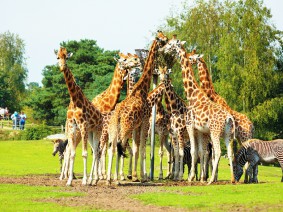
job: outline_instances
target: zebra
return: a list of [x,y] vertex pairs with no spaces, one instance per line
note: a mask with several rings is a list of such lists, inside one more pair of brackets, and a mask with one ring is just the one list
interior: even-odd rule
[[57,153],[58,152],[59,159],[60,163],[60,171],[62,171],[62,162],[64,158],[64,153],[68,143],[68,139],[64,140],[64,141],[61,139],[55,139],[57,140],[53,140],[54,145],[53,147],[53,151],[52,155],[55,156]]
[[273,163],[278,161],[281,167],[282,171],[282,175],[281,182],[283,182],[283,139],[278,139],[269,141],[265,141],[257,139],[250,139],[242,144],[242,146],[235,156],[233,164],[233,169],[236,182],[239,181],[243,173],[243,167],[247,161],[249,164],[247,171],[249,179],[244,181],[246,183],[258,183],[257,174],[258,176],[258,166],[259,162]]

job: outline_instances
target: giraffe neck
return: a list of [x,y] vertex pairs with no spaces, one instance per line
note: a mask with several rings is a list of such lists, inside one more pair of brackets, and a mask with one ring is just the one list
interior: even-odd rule
[[180,50],[179,48],[178,54],[180,58],[180,62],[182,70],[182,75],[184,87],[185,92],[190,105],[191,105],[195,104],[197,100],[201,100],[206,101],[208,100],[208,98],[204,92],[198,87],[198,84],[194,76],[194,72],[193,71],[192,66],[189,61],[185,49],[181,48]]
[[182,114],[185,112],[184,109],[186,107],[186,103],[183,101],[181,97],[179,97],[173,89],[172,85],[170,81],[166,81],[165,84],[165,100],[167,111],[170,111],[171,113],[176,112],[178,112]]
[[155,103],[156,105],[158,101],[160,99],[162,99],[164,88],[165,90],[164,83],[159,84],[154,90],[153,90],[149,93],[147,97],[147,101],[150,107],[153,107]]
[[74,105],[75,106],[77,106],[77,100],[82,98],[83,93],[82,95],[81,89],[77,84],[75,81],[74,77],[72,73],[68,67],[66,66],[63,71],[64,75],[64,78],[67,86],[71,101]]
[[127,85],[127,95],[130,95],[132,93],[134,86],[136,82],[134,81],[136,80],[135,77],[130,74],[128,74]]
[[112,110],[113,110],[119,99],[122,87],[123,87],[124,81],[122,75],[121,77],[122,70],[120,70],[118,63],[115,68],[113,77],[111,82],[107,89],[103,92],[95,97],[92,101],[92,102],[100,111],[104,112],[108,112]]
[[223,106],[224,107],[230,112],[231,112],[231,109],[227,103],[224,98],[217,94],[214,88],[212,80],[210,76],[210,74],[205,62],[204,62],[203,59],[199,60],[197,65],[198,67],[199,76],[200,80],[201,88],[206,94],[209,99],[218,104]]
[[148,94],[150,88],[150,84],[152,76],[154,69],[154,61],[156,57],[157,51],[157,40],[154,40],[149,52],[148,56],[145,63],[143,70],[143,73],[141,77],[137,83],[135,85],[132,92],[132,96],[136,94],[136,92],[140,92],[140,93],[143,98],[147,98],[147,94]]
[[161,113],[164,114],[165,113],[164,108],[162,104],[162,99],[163,95],[160,95],[157,100],[156,105],[156,109],[157,113]]
[[211,77],[210,78],[210,74],[205,62],[201,59],[200,59],[197,64],[199,76],[200,80],[201,88],[208,96],[209,97],[215,92]]

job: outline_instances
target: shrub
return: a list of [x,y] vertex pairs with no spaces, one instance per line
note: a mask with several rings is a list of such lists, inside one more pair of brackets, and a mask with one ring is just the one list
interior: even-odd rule
[[57,133],[58,130],[53,129],[50,127],[44,124],[40,125],[39,125],[27,128],[19,135],[21,137],[18,139],[23,140],[40,140],[51,134]]

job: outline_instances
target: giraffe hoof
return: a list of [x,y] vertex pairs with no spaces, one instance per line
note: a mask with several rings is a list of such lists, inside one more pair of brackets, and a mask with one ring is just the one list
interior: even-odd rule
[[138,178],[134,177],[132,178],[132,182],[139,182]]

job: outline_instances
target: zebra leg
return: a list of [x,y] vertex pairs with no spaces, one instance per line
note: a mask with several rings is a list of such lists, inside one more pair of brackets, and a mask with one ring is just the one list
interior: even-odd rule
[[253,172],[253,183],[258,183],[258,177],[257,179],[258,173],[258,165],[257,163],[254,167]]

